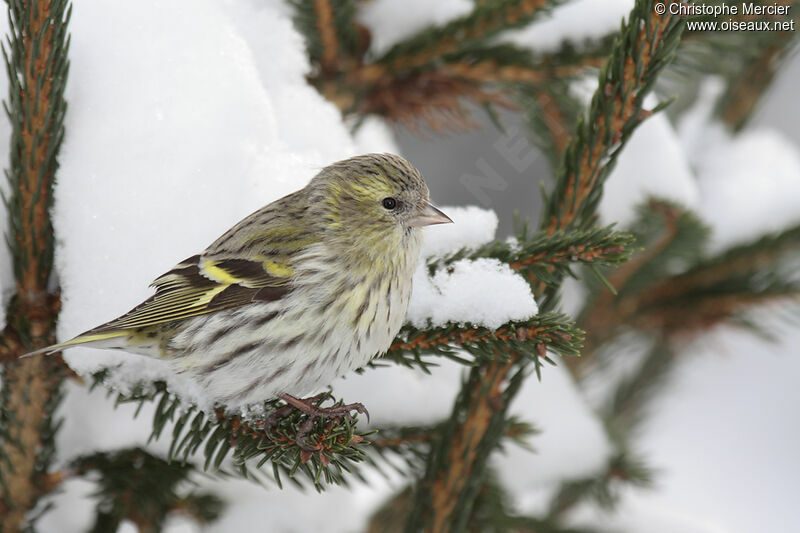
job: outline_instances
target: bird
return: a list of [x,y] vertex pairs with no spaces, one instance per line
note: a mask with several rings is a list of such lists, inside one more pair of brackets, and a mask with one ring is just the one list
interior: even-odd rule
[[373,357],[386,351],[403,324],[411,294],[413,273],[419,260],[424,226],[454,222],[430,202],[429,191],[420,172],[405,158],[391,154],[367,154],[340,161],[323,168],[305,187],[265,206],[240,221],[200,253],[187,258],[153,281],[154,294],[125,314],[63,342],[27,354],[52,353],[78,346],[118,349],[166,360],[173,372],[190,376],[215,403],[234,409],[276,398],[313,417],[348,415],[350,411],[367,412],[360,403],[323,408],[304,395],[329,385],[335,378],[368,363]]

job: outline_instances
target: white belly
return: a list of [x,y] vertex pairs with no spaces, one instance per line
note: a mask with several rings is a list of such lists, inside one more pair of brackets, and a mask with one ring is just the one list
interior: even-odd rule
[[[204,387],[215,401],[234,407],[268,400],[281,393],[303,396],[329,385],[336,377],[366,364],[371,358],[387,349],[402,325],[407,309],[411,286],[410,281],[401,286],[396,280],[391,286],[387,283],[373,291],[363,311],[353,314],[342,304],[347,298],[333,298],[332,304],[312,298],[311,291],[296,290],[280,302],[256,303],[240,308],[190,319],[182,332],[175,336],[170,344],[171,364],[177,372],[188,373]],[[228,324],[239,324],[236,328],[225,330]]]

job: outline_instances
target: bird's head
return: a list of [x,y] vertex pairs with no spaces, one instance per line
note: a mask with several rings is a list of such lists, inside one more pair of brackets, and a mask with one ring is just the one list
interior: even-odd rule
[[352,239],[368,246],[380,248],[401,245],[402,240],[416,235],[421,227],[434,224],[448,223],[453,221],[430,203],[429,191],[419,171],[404,158],[389,154],[367,154],[338,162],[323,169],[308,186],[312,204],[319,208],[319,215],[324,218],[323,227],[349,240]]

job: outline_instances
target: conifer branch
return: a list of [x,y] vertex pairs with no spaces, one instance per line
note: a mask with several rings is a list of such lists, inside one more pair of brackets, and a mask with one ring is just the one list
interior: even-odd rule
[[477,495],[482,485],[483,472],[490,453],[495,447],[505,425],[506,412],[509,402],[521,384],[524,376],[522,370],[514,370],[513,360],[474,367],[456,400],[453,414],[442,429],[432,450],[428,455],[425,475],[417,487],[413,507],[406,523],[406,531],[460,531],[465,527]]
[[599,228],[595,227],[586,230],[548,234],[541,231],[529,237],[527,228],[523,228],[518,234],[515,240],[496,241],[473,250],[466,248],[428,264],[428,269],[431,274],[461,259],[494,258],[508,264],[513,269],[524,273],[534,269],[544,269],[556,266],[567,267],[571,265],[581,265],[616,266],[624,263],[628,260],[631,253],[629,249],[634,242],[634,235],[624,232],[615,232],[612,227]]
[[[743,318],[743,313],[755,306],[797,300],[800,295],[800,283],[791,267],[781,266],[800,252],[800,225],[732,248],[712,258],[703,259],[704,247],[708,232],[691,213],[668,204],[651,201],[648,216],[636,223],[646,233],[654,215],[660,212],[664,215],[662,234],[638,237],[645,250],[608,277],[620,292],[615,299],[602,292],[596,293],[578,321],[587,332],[586,348],[576,370],[583,373],[592,361],[595,348],[612,338],[621,327],[633,327],[652,334],[669,336],[693,334],[704,331],[722,322],[739,323]],[[675,275],[667,269],[677,260],[687,264],[686,271]]]
[[476,124],[470,120],[469,114],[463,105],[462,100],[469,100],[479,105],[512,108],[511,102],[502,92],[485,87],[474,81],[462,78],[444,68],[433,70],[423,70],[402,76],[388,76],[370,84],[368,91],[361,99],[356,112],[360,115],[376,114],[394,122],[399,122],[413,131],[419,122],[426,122],[434,131],[463,130],[474,128]]
[[780,232],[759,237],[753,241],[735,246],[724,251],[716,257],[705,260],[693,268],[678,276],[667,280],[663,286],[656,289],[648,296],[655,300],[659,300],[670,294],[684,294],[694,290],[734,280],[743,276],[750,276],[765,272],[768,267],[773,267],[786,257],[800,250],[800,224]]
[[550,87],[534,88],[522,93],[519,99],[523,101],[523,107],[526,111],[527,119],[532,131],[537,134],[538,144],[554,163],[559,161],[571,138],[572,126],[575,121],[574,111],[577,107],[573,101],[566,87],[561,83],[553,83]]
[[[716,117],[720,119],[734,132],[740,131],[747,123],[781,67],[797,42],[793,24],[800,21],[797,15],[797,0],[787,0],[779,4],[789,8],[786,14],[753,13],[743,9],[725,16],[725,22],[738,25],[744,30],[747,24],[759,26],[748,31],[721,31],[699,27],[687,32],[684,37],[686,45],[682,47],[677,64],[683,63],[682,73],[696,78],[698,74],[705,76],[715,73],[726,80],[725,90],[718,99],[715,111]],[[711,15],[693,15],[687,18],[694,23],[720,24],[720,20]],[[777,31],[776,24],[785,25],[785,31]]]
[[544,218],[548,232],[584,227],[592,223],[595,210],[601,196],[603,183],[613,166],[615,158],[636,127],[653,113],[643,109],[644,98],[652,87],[657,75],[673,55],[678,44],[683,25],[679,18],[668,14],[659,17],[651,8],[649,13],[644,11],[644,3],[637,2],[630,19],[640,21],[638,25],[629,24],[621,30],[620,38],[599,78],[599,87],[594,96],[586,119],[579,121],[576,134],[566,149],[555,189],[547,200]]
[[197,522],[208,523],[217,519],[225,504],[212,494],[187,491],[184,486],[189,482],[194,469],[191,465],[165,461],[140,448],[133,448],[110,452],[100,452],[78,458],[71,462],[71,472],[73,476],[91,476],[97,479],[99,488],[93,495],[97,500],[94,524],[90,533],[101,533],[117,530],[124,519],[135,524],[140,532],[161,531],[167,518],[173,514],[188,515]]
[[[565,527],[556,520],[542,519],[517,513],[508,503],[514,499],[502,486],[494,474],[490,471],[477,491],[475,504],[467,522],[465,531],[478,532],[547,533],[600,533],[593,529]],[[401,524],[409,514],[412,502],[412,488],[408,487],[387,500],[373,515],[369,522],[366,531],[370,533],[399,533],[403,530]]]
[[[246,418],[217,409],[210,414],[192,405],[184,405],[180,398],[170,394],[162,382],[140,384],[137,390],[117,396],[117,403],[137,403],[154,402],[156,406],[151,439],[158,439],[167,428],[171,428],[170,447],[167,461],[185,463],[197,455],[203,459],[203,470],[218,472],[225,461],[230,460],[240,475],[246,478],[255,476],[267,462],[271,463],[271,474],[277,485],[282,486],[282,475],[300,486],[300,476],[312,483],[317,490],[323,490],[327,485],[345,483],[345,472],[353,473],[357,463],[366,460],[364,448],[369,443],[366,436],[355,433],[356,417],[351,421],[339,418],[310,421],[308,416],[276,399],[264,403],[263,412]],[[107,373],[102,371],[94,375],[95,386],[106,379]],[[318,405],[331,397],[321,397],[316,400]]]
[[[379,435],[372,440],[373,449],[380,451],[387,450],[396,450],[401,447],[411,447],[421,444],[429,444],[435,437],[438,426],[406,426],[398,428],[384,428],[380,429]],[[526,422],[510,417],[505,431],[504,436],[521,445],[528,446],[526,439],[539,432],[532,425]]]
[[640,426],[648,406],[647,399],[655,396],[655,392],[665,383],[673,366],[675,355],[671,349],[667,338],[661,337],[656,337],[650,350],[643,357],[636,368],[628,375],[620,379],[616,384],[613,394],[600,414],[606,427],[608,435],[619,450],[629,449],[631,434]]
[[[387,360],[406,366],[418,366],[425,371],[429,363],[422,357],[429,356],[444,356],[468,365],[473,365],[482,361],[507,360],[510,353],[516,353],[533,362],[538,370],[543,360],[552,363],[547,354],[548,350],[563,356],[577,355],[582,342],[583,332],[573,327],[572,323],[564,314],[544,313],[525,321],[510,322],[495,330],[479,326],[452,324],[442,327],[419,329],[407,324],[403,328],[386,354],[376,361]],[[464,359],[459,353],[460,349],[472,355],[473,359]]]
[[579,113],[584,106],[573,95],[570,84],[576,78],[601,68],[606,64],[613,42],[609,37],[592,43],[586,43],[580,50],[570,44],[564,44],[558,51],[532,57],[532,61],[537,70],[547,74],[546,81],[540,82],[532,80],[527,84],[515,84],[514,89],[514,100],[522,110],[533,135],[533,141],[543,150],[550,160],[553,168],[558,168],[564,151],[569,143]]
[[[669,61],[679,41],[682,24],[676,17],[655,15],[652,1],[638,0],[600,77],[600,88],[595,94],[587,120],[579,123],[577,135],[566,150],[555,192],[550,198],[543,222],[549,234],[568,228],[584,228],[590,225],[602,190],[603,180],[613,162],[618,149],[647,115],[642,110],[643,100],[659,72]],[[504,419],[508,402],[515,394],[523,375],[524,366],[517,366],[518,355],[507,361],[492,362],[473,369],[455,404],[451,423],[442,434],[441,444],[430,456],[425,476],[416,493],[414,509],[406,526],[407,530],[443,531],[458,530],[469,515],[489,455],[497,443],[497,429]]]
[[558,4],[561,0],[503,0],[478,5],[472,13],[439,27],[428,28],[397,45],[382,58],[375,59],[368,57],[369,31],[354,21],[355,2],[333,3],[329,0],[289,0],[295,10],[295,24],[305,36],[310,59],[315,68],[309,79],[326,98],[335,103],[344,114],[360,118],[373,114],[401,124],[414,131],[421,121],[440,133],[470,129],[476,127],[462,101],[468,100],[491,111],[495,107],[513,108],[513,84],[547,83],[555,79],[568,80],[605,61],[605,48],[601,45],[579,52],[568,46],[554,53],[534,58],[530,51],[508,44],[492,44],[488,38],[503,30],[527,24],[543,11]]
[[585,73],[587,69],[596,65],[573,65],[548,67],[535,64],[525,65],[502,65],[492,59],[487,59],[474,62],[448,62],[438,68],[441,72],[455,78],[483,83],[497,83],[501,82],[512,83],[546,83],[555,78],[570,79]]
[[496,241],[473,250],[466,248],[450,255],[428,263],[428,271],[432,275],[438,270],[462,259],[494,258],[506,263],[528,280],[536,294],[540,294],[545,286],[556,286],[565,275],[575,277],[574,266],[585,265],[593,267],[610,267],[625,263],[630,257],[635,239],[633,235],[625,232],[615,232],[612,227],[560,232],[550,235],[543,231],[529,237],[527,228],[523,227],[514,240]]
[[387,72],[397,72],[417,69],[450,54],[455,53],[477,40],[486,40],[501,31],[523,26],[527,24],[547,9],[557,4],[559,0],[498,0],[494,2],[477,5],[473,11],[467,15],[454,20],[444,26],[428,28],[414,36],[396,45],[362,73],[368,79],[378,79]]
[[[414,472],[421,473],[425,465],[425,460],[435,442],[445,423],[443,422],[434,425],[422,426],[390,427],[380,428],[376,436],[372,438],[371,449],[391,465],[388,455],[400,457]],[[527,449],[532,449],[528,439],[540,431],[529,423],[520,420],[515,417],[509,417],[506,421],[506,426],[503,432],[503,438]]]
[[620,379],[606,405],[599,414],[603,421],[608,436],[616,448],[616,452],[609,460],[607,468],[596,475],[563,483],[551,501],[547,520],[557,521],[569,510],[580,503],[590,500],[605,508],[612,508],[617,500],[618,485],[623,484],[646,488],[652,484],[653,472],[642,459],[635,456],[630,450],[632,437],[642,421],[648,406],[648,401],[666,381],[673,366],[675,356],[666,338],[656,338],[649,351],[631,374]]
[[746,124],[756,108],[796,41],[795,32],[785,31],[777,31],[770,43],[764,45],[757,55],[748,62],[741,73],[730,81],[726,91],[721,98],[718,107],[718,114],[722,121],[735,131],[740,131]]
[[359,39],[357,26],[355,20],[355,0],[289,0],[294,8],[294,17],[295,23],[307,37],[307,47],[310,60],[327,74],[335,74],[345,69],[352,63],[357,52]]
[[652,485],[653,471],[643,461],[625,452],[620,452],[610,458],[606,467],[596,476],[568,481],[560,486],[550,503],[546,521],[550,523],[559,524],[566,513],[580,503],[591,501],[598,504],[601,508],[610,509],[616,505],[619,497],[619,490],[615,484],[622,482],[626,485],[631,485],[639,487],[648,487]]
[[619,327],[627,324],[630,318],[642,310],[635,301],[641,294],[651,290],[654,280],[672,279],[673,272],[668,267],[678,261],[693,264],[701,257],[710,232],[693,213],[673,203],[652,198],[640,211],[640,216],[632,227],[636,228],[636,246],[642,250],[608,276],[609,283],[617,289],[617,296],[603,290],[596,290],[578,319],[587,330],[586,343],[580,360],[566,362],[577,376],[588,369],[593,362],[598,347],[617,333]]
[[29,526],[26,515],[53,486],[48,471],[55,449],[55,437],[59,424],[53,417],[61,398],[61,381],[67,373],[60,357],[42,357],[18,359],[19,355],[55,342],[55,322],[60,306],[58,294],[48,290],[53,264],[54,237],[50,213],[57,160],[64,132],[63,123],[66,107],[64,93],[69,65],[67,57],[69,39],[67,31],[70,10],[67,0],[39,1],[12,0],[8,2],[10,34],[3,48],[9,82],[9,93],[5,108],[12,125],[10,163],[6,171],[10,193],[4,200],[9,215],[9,230],[6,236],[13,261],[16,290],[7,310],[7,323],[0,339],[0,361],[3,365],[0,405],[0,531],[16,531]]

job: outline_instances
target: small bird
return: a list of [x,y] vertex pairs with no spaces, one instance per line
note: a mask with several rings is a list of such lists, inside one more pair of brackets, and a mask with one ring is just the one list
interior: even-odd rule
[[368,154],[337,162],[323,169],[303,188],[264,207],[239,222],[199,254],[182,261],[152,283],[156,293],[124,315],[68,340],[28,354],[49,353],[80,345],[119,349],[167,360],[174,371],[194,378],[214,401],[235,408],[277,397],[309,415],[345,415],[351,410],[365,411],[359,403],[322,409],[301,396],[330,383],[335,378],[364,364],[387,349],[404,322],[422,241],[421,227],[453,221],[429,202],[429,191],[419,171],[402,157],[389,154]]

